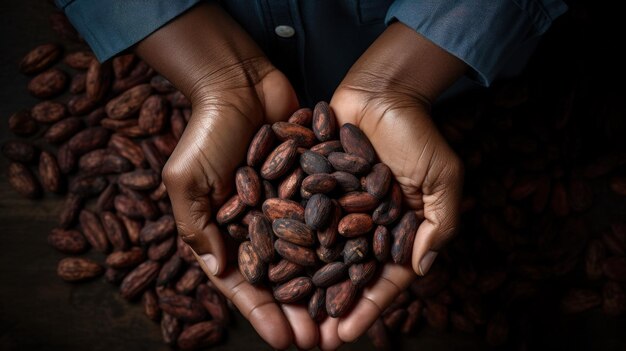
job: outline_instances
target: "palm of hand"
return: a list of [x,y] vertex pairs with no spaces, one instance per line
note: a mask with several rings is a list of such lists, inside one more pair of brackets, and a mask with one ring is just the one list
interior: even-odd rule
[[[289,81],[279,71],[272,71],[252,87],[243,87],[219,91],[219,95],[206,94],[194,108],[193,115],[180,141],[164,170],[164,181],[171,199],[180,235],[194,250],[200,264],[216,287],[237,306],[239,310],[251,323],[262,338],[275,348],[287,348],[293,341],[299,348],[310,348],[318,343],[318,329],[303,307],[276,304],[270,291],[264,288],[253,286],[244,279],[235,264],[226,264],[226,249],[219,230],[213,220],[215,211],[232,193],[232,177],[236,168],[245,157],[249,142],[260,125],[264,123],[272,123],[285,118],[297,107],[297,100]],[[221,275],[211,268],[216,262]]]
[[348,315],[338,319],[328,318],[320,327],[322,349],[333,349],[345,342],[353,341],[366,331],[373,322],[401,291],[405,290],[416,277],[415,272],[422,273],[429,268],[420,266],[420,259],[431,250],[437,250],[448,240],[454,229],[462,181],[462,173],[459,160],[439,133],[423,104],[416,100],[407,99],[401,96],[371,98],[370,94],[344,88],[336,92],[331,103],[340,125],[351,123],[359,127],[369,138],[381,161],[388,165],[402,189],[406,206],[425,219],[418,230],[413,250],[413,267],[389,263],[384,266],[378,279],[365,288],[362,297]]

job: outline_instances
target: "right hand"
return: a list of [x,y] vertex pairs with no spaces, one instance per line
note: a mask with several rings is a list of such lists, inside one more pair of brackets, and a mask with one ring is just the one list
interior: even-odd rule
[[248,145],[256,130],[264,123],[272,123],[288,117],[298,106],[297,97],[287,78],[272,65],[242,29],[217,5],[199,5],[164,26],[138,44],[137,53],[183,92],[191,100],[193,109],[192,116],[178,144],[163,171],[163,181],[170,197],[180,236],[194,251],[199,263],[210,279],[252,324],[262,338],[274,348],[285,349],[294,341],[297,347],[305,349],[314,347],[318,343],[319,335],[317,326],[302,306],[278,305],[269,290],[251,285],[244,278],[235,264],[227,264],[226,250],[222,235],[213,220],[215,213],[233,192],[232,180],[237,167],[245,157]]

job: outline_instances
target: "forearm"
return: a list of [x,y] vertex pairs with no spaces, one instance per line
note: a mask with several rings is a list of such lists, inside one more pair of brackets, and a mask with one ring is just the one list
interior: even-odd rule
[[390,25],[368,49],[352,67],[341,85],[346,88],[370,92],[373,96],[386,95],[390,93],[399,93],[411,98],[420,100],[427,104],[433,102],[442,92],[463,75],[467,67],[465,63],[428,40],[410,28],[401,23],[397,22]]
[[200,101],[208,94],[213,94],[228,90],[253,86],[272,70],[272,66],[259,48],[242,28],[224,11],[217,4],[203,4],[196,6],[159,29],[136,45],[136,53],[159,72],[168,79],[194,103]]

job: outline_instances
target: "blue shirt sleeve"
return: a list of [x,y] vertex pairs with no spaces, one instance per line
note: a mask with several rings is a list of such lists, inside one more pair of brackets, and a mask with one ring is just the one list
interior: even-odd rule
[[152,0],[148,1],[142,0],[55,0],[57,6],[63,10],[71,22],[84,38],[100,61],[104,61],[135,44],[165,24],[190,8],[201,0]]
[[422,0],[396,0],[388,10],[386,20],[388,24],[396,20],[412,28],[434,43],[465,62],[471,69],[468,74],[474,80],[483,85],[488,86],[515,52],[527,42],[544,33],[555,19],[567,10],[567,6],[561,0],[482,0],[460,1]]

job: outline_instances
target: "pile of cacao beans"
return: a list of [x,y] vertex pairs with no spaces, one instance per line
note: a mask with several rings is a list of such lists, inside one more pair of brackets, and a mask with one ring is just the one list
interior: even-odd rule
[[[19,71],[32,77],[27,87],[32,96],[43,100],[31,108],[17,112],[8,118],[9,129],[22,139],[7,140],[2,147],[3,155],[10,160],[7,180],[18,193],[29,198],[40,198],[44,192],[65,196],[65,203],[60,211],[58,227],[51,230],[47,240],[51,246],[69,256],[59,261],[57,271],[60,278],[70,283],[94,278],[103,274],[106,280],[119,286],[121,296],[131,301],[140,299],[149,318],[160,323],[164,342],[182,349],[194,349],[215,344],[222,340],[229,322],[229,309],[223,295],[213,287],[197,264],[190,248],[178,238],[170,203],[160,176],[163,166],[176,145],[190,115],[190,104],[184,96],[133,54],[120,56],[100,65],[89,49],[65,53],[61,45],[52,43],[36,46],[19,64]],[[62,33],[75,33],[62,14],[54,14],[52,21]],[[101,259],[82,257],[90,248],[102,254]]]
[[296,111],[287,121],[262,126],[251,141],[247,155],[247,165],[238,169],[235,178],[237,192],[217,212],[216,219],[233,238],[240,242],[238,257],[239,270],[252,285],[270,281],[276,301],[283,303],[295,303],[308,299],[308,310],[311,317],[320,322],[327,316],[340,317],[350,310],[359,295],[359,290],[375,277],[378,267],[390,258],[396,263],[405,264],[410,261],[415,234],[422,219],[417,216],[415,211],[408,211],[402,216],[402,195],[400,187],[393,179],[391,170],[383,163],[375,163],[376,153],[366,135],[354,125],[348,123],[338,127],[333,111],[326,102],[319,102],[313,110],[306,108]]
[[[440,331],[482,335],[490,346],[525,346],[532,338],[530,325],[551,306],[567,315],[600,311],[609,317],[623,316],[626,309],[626,149],[623,143],[626,128],[619,100],[578,83],[593,75],[580,64],[564,64],[561,71],[553,66],[533,66],[523,77],[436,107],[433,117],[443,134],[464,161],[466,173],[462,220],[457,236],[440,254],[427,276],[419,278],[388,307],[367,333],[378,349],[395,348],[399,333],[414,335],[426,327]],[[230,318],[227,303],[201,272],[188,246],[178,239],[167,195],[159,174],[181,135],[192,110],[188,100],[148,66],[130,53],[100,65],[88,49],[64,53],[59,44],[44,44],[27,54],[18,69],[32,78],[27,91],[43,101],[9,117],[9,128],[18,138],[4,142],[1,153],[10,160],[7,180],[20,195],[38,199],[45,191],[66,197],[57,226],[47,238],[51,246],[69,256],[59,262],[58,273],[62,279],[74,282],[101,276],[120,287],[120,294],[131,301],[141,297],[147,317],[160,322],[165,343],[185,349],[209,346],[222,339]],[[243,243],[239,256],[244,276],[253,282],[269,281],[270,285],[297,280],[289,290],[276,285],[276,299],[286,301],[308,295],[311,315],[320,319],[326,311],[339,315],[345,306],[322,305],[321,288],[338,270],[350,297],[377,263],[386,261],[377,235],[390,237],[389,230],[374,230],[374,237],[367,243],[370,257],[351,274],[344,245],[353,239],[334,232],[319,236],[330,227],[338,230],[342,196],[330,200],[336,192],[357,191],[371,195],[367,177],[318,175],[332,172],[305,172],[308,165],[318,166],[314,152],[348,151],[340,141],[322,141],[314,132],[297,141],[280,133],[291,133],[285,125],[263,126],[252,145],[258,151],[236,175],[239,196],[226,203],[218,217],[228,235]],[[307,255],[330,265],[322,279],[306,262],[290,262],[292,250],[307,250]],[[52,28],[66,40],[81,40],[62,13],[51,16]],[[264,173],[264,158],[284,151],[298,159],[283,174],[273,175],[284,160],[280,155]],[[312,237],[318,252],[311,251],[309,227],[322,214],[329,222]],[[319,202],[324,193],[327,213],[305,213],[310,201]],[[373,196],[378,205],[397,195],[397,186],[389,179],[388,195]],[[304,109],[291,116],[291,123],[312,118],[312,111]],[[263,132],[287,140],[280,143],[263,144]],[[82,256],[90,247],[103,254],[98,261]],[[363,210],[378,224],[375,206]],[[267,246],[267,232],[279,238]],[[255,166],[259,184],[249,175]],[[291,211],[286,217],[271,211]],[[334,235],[336,244],[323,245]],[[318,107],[329,116],[326,105]]]

